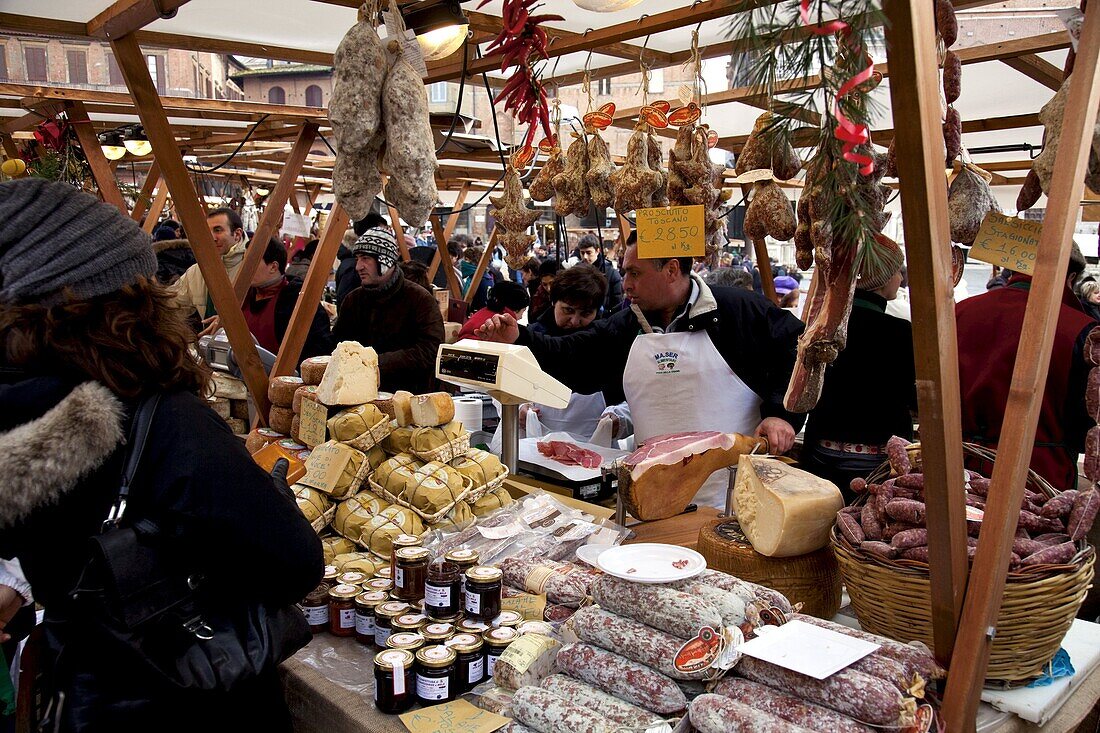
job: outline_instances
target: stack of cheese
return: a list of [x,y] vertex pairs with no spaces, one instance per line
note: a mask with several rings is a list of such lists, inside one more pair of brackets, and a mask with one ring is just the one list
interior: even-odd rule
[[225,420],[235,434],[244,435],[248,433],[248,396],[246,386],[239,380],[222,373],[215,372],[212,379],[214,386],[214,394],[208,398],[208,403],[223,420]]

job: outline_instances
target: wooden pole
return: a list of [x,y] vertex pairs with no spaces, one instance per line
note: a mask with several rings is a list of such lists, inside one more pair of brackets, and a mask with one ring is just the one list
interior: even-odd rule
[[439,216],[434,214],[429,218],[437,243],[437,251],[428,278],[430,283],[433,279],[436,269],[442,264],[447,281],[451,297],[456,300],[463,299],[461,283],[454,271],[454,264],[446,245],[446,240]]
[[2,146],[6,157],[10,159],[15,159],[20,157],[18,149],[10,133],[4,132],[0,134],[0,143]]
[[627,241],[631,232],[631,226],[629,220],[622,214],[618,214],[619,231],[620,235],[618,241],[618,245],[617,256],[621,258],[622,254],[625,250]]
[[1087,9],[1069,89],[1040,242],[1022,327],[1027,339],[1021,341],[1016,358],[990,490],[971,577],[981,580],[968,587],[942,709],[948,731],[974,731],[976,712],[1005,583],[1016,526],[1046,381],[1078,210],[1100,96],[1100,3],[1094,3]]
[[[400,212],[392,205],[388,205],[391,228],[394,234],[398,248],[401,260],[406,262],[410,261],[411,257],[407,244],[404,237],[404,229],[401,225]],[[434,271],[429,277],[429,281],[434,275]]]
[[477,267],[468,287],[466,289],[464,299],[467,304],[471,304],[478,288],[478,284],[481,280],[492,258],[493,249],[495,245],[495,235],[498,230],[495,228],[489,239],[482,254]]
[[448,241],[453,234],[459,220],[460,215],[459,211],[463,206],[467,197],[470,187],[469,182],[464,182],[459,191],[456,198],[456,202],[453,207],[454,213],[450,214],[444,228],[444,236]]
[[302,127],[292,147],[284,169],[275,186],[265,201],[265,208],[258,223],[252,239],[258,246],[247,248],[245,257],[233,283],[233,289],[238,304],[243,303],[253,276],[260,265],[269,240],[282,221],[284,208],[289,198],[293,194],[296,180],[309,153],[318,131],[318,124],[311,122],[305,122]]
[[160,166],[154,158],[147,173],[146,178],[136,199],[131,216],[134,221],[141,222],[152,201],[153,194],[160,180]]
[[164,211],[169,193],[168,188],[162,181],[157,189],[151,206],[145,218],[142,228],[147,232],[151,234],[155,228],[159,220],[160,215]]
[[275,364],[271,372],[271,377],[289,375],[297,369],[301,352],[331,271],[331,265],[335,260],[345,232],[351,223],[346,211],[337,202],[330,213],[321,236],[316,253],[310,263],[303,285],[278,353]]
[[929,537],[934,653],[943,664],[950,662],[967,581],[968,566],[957,341],[951,280],[952,264],[940,121],[938,64],[932,4],[892,0],[886,4],[889,63],[895,83],[907,93],[891,95],[894,119],[914,122],[897,128],[896,137],[905,239],[909,271],[918,398]]
[[115,177],[113,164],[104,155],[101,146],[83,103],[79,101],[66,102],[66,107],[68,118],[74,129],[92,173],[93,178],[104,201],[117,207],[125,215],[129,215],[129,210],[119,188]]
[[188,239],[241,371],[260,415],[266,417],[269,405],[267,394],[268,380],[224,265],[218,255],[206,221],[206,212],[199,199],[184,163],[156,89],[150,77],[145,58],[136,40],[131,35],[111,39],[111,45],[141,121],[157,155],[166,187],[171,191],[176,210],[187,233]]

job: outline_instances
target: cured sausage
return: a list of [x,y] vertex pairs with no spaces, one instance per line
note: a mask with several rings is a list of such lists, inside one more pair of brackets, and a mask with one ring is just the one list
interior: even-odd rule
[[928,529],[911,529],[900,532],[894,536],[890,545],[896,549],[901,550],[922,546],[927,546],[928,542]]
[[722,618],[718,610],[688,594],[669,587],[634,583],[603,575],[592,584],[590,591],[596,602],[608,611],[640,622],[686,640],[695,638],[702,627],[707,626],[717,629],[721,627]]
[[706,583],[738,595],[747,602],[753,599],[763,603],[769,607],[775,607],[788,614],[794,612],[789,600],[781,593],[770,588],[744,580],[730,574],[717,570],[707,569],[690,580],[695,583]]
[[754,603],[755,599],[751,597],[747,601],[739,595],[703,582],[695,582],[691,579],[675,586],[680,590],[690,594],[714,607],[720,614],[722,626],[739,626],[744,623],[749,616],[752,609],[748,608],[749,604]]
[[864,531],[860,525],[851,515],[847,514],[839,513],[837,517],[837,524],[840,531],[847,541],[854,546],[857,547],[864,541],[865,537]]
[[382,43],[372,23],[367,19],[362,19],[349,29],[340,43],[333,57],[333,86],[328,108],[328,116],[334,132],[338,153],[352,155],[367,148],[379,132],[382,121],[380,94],[386,73],[386,57]]
[[943,68],[943,88],[945,101],[949,104],[953,104],[959,97],[961,93],[961,82],[962,66],[960,57],[952,51],[947,51],[945,56]]
[[1019,564],[1028,566],[1046,564],[1064,564],[1069,562],[1077,553],[1077,548],[1075,542],[1067,542],[1057,545],[1049,546],[1023,559]]
[[860,517],[860,521],[861,527],[867,540],[871,541],[882,539],[883,525],[877,520],[874,505],[874,497],[872,497],[863,506]]
[[566,564],[527,558],[512,557],[502,561],[499,566],[503,573],[505,583],[518,588],[523,588],[532,593],[545,593],[549,602],[576,607],[587,598],[589,584],[594,576]]
[[411,226],[419,227],[427,220],[438,199],[435,177],[437,166],[434,137],[431,127],[428,104],[421,76],[403,56],[397,41],[390,41],[389,48],[395,55],[394,63],[388,70],[382,90],[382,111],[387,134],[383,165],[389,176],[385,189],[386,198],[397,210],[404,221]]
[[1088,490],[1079,493],[1074,502],[1067,525],[1067,530],[1071,539],[1075,541],[1085,538],[1091,529],[1100,508],[1100,492],[1094,487]]
[[914,524],[922,524],[925,520],[925,516],[926,510],[924,502],[908,499],[891,499],[886,505],[886,514],[893,519]]
[[642,708],[625,702],[583,682],[561,674],[555,674],[544,679],[540,685],[543,689],[603,716],[613,723],[633,728],[645,728],[661,722],[661,717]]
[[806,701],[796,696],[783,693],[761,684],[746,679],[735,677],[727,677],[720,681],[714,692],[735,701],[780,718],[788,722],[814,730],[827,730],[833,733],[874,733],[872,729],[834,711]]
[[581,641],[615,652],[633,661],[651,668],[674,679],[695,680],[705,678],[707,670],[694,673],[685,673],[676,669],[674,661],[678,651],[685,644],[683,640],[639,622],[616,615],[595,607],[591,606],[578,610],[569,622],[570,627]]
[[1077,490],[1070,490],[1059,494],[1048,500],[1041,508],[1039,512],[1040,516],[1048,518],[1067,518],[1071,512],[1074,505],[1075,500],[1079,493]]
[[885,726],[912,725],[916,705],[912,699],[905,699],[894,685],[850,668],[844,669],[823,680],[819,680],[748,656],[741,658],[735,670],[738,675],[826,707],[866,723]]
[[802,614],[796,614],[792,617],[798,620],[879,645],[880,647],[874,654],[887,656],[899,662],[905,667],[907,677],[917,675],[926,680],[942,679],[946,676],[946,672],[931,655],[913,646],[901,643],[826,620]]
[[809,733],[820,728],[810,729],[792,724],[782,718],[736,701],[722,695],[704,694],[693,701],[689,710],[690,722],[699,733]]
[[510,704],[511,716],[516,720],[541,733],[560,733],[565,730],[574,733],[614,733],[616,726],[605,717],[539,687],[524,687],[516,692]]
[[559,671],[595,687],[606,693],[655,713],[666,715],[683,711],[687,706],[687,700],[683,692],[672,679],[652,669],[613,653],[585,643],[577,643],[565,647],[558,653],[557,666]]

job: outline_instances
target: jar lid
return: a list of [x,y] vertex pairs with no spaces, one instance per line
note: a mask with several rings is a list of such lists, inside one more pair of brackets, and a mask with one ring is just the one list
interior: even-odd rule
[[356,571],[349,571],[338,575],[336,579],[339,584],[360,585],[368,580],[368,576],[364,573]]
[[356,586],[348,584],[338,584],[329,591],[329,598],[352,599],[362,591]]
[[415,660],[414,654],[409,651],[401,649],[387,649],[376,654],[374,658],[374,663],[377,668],[388,670],[392,670],[397,666],[401,666],[406,671],[410,670]]
[[451,638],[455,632],[455,628],[453,624],[442,622],[428,624],[421,628],[421,634],[428,640],[442,640]]
[[422,544],[421,538],[417,536],[408,534],[400,534],[391,541],[394,548],[414,546],[418,546]]
[[285,439],[278,441],[278,445],[283,448],[292,452],[296,452],[306,450],[306,446],[297,442],[292,439]]
[[484,641],[491,646],[505,646],[510,644],[518,638],[519,634],[514,628],[508,627],[500,627],[484,632]]
[[554,631],[552,625],[544,621],[532,620],[522,622],[516,629],[521,636],[530,633],[535,633],[549,636],[553,635]]
[[484,643],[481,637],[471,634],[466,633],[455,635],[446,641],[445,645],[460,653],[466,653],[478,651],[483,647]]
[[492,582],[502,580],[503,575],[500,569],[488,566],[476,566],[466,571],[466,576],[468,581],[479,582]]
[[424,637],[417,633],[402,632],[393,634],[387,639],[387,646],[396,649],[405,649],[414,650],[418,649],[424,645],[425,641]]
[[490,628],[489,625],[472,619],[465,619],[460,621],[457,628],[462,632],[472,632],[479,635]]
[[424,667],[436,669],[447,667],[455,662],[457,655],[455,651],[443,645],[424,646],[416,652],[416,659],[419,664]]
[[376,615],[383,616],[391,618],[395,618],[407,612],[409,608],[408,604],[400,601],[391,601],[380,604],[376,608]]
[[445,560],[462,564],[466,564],[472,562],[475,564],[480,560],[480,553],[475,549],[461,549],[453,550],[445,554]]
[[333,579],[337,577],[339,571],[335,565],[326,565],[324,568],[324,579],[328,580]]
[[392,580],[392,568],[387,565],[375,571],[374,578],[379,579],[385,579]]
[[430,551],[424,548],[416,546],[410,546],[397,549],[394,554],[397,560],[414,562],[427,561],[431,555]]
[[420,629],[428,619],[425,615],[416,613],[405,613],[394,618],[393,623],[394,627],[413,629]]
[[509,610],[503,610],[492,622],[492,626],[503,627],[515,627],[522,623],[524,619],[523,615],[515,611]]
[[387,595],[383,592],[371,591],[373,592],[365,592],[361,593],[355,597],[355,602],[358,607],[365,608],[373,608],[385,602],[386,602]]
[[378,578],[374,578],[363,584],[364,587],[373,590],[385,592],[389,592],[393,587],[392,581],[388,579]]
[[323,603],[327,602],[329,590],[332,587],[328,584],[323,582],[308,594],[304,600],[307,602],[318,603]]

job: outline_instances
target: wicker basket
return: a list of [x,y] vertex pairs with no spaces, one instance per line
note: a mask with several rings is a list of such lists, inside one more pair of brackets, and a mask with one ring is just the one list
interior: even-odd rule
[[365,453],[378,444],[393,431],[394,425],[388,416],[384,416],[384,419],[378,422],[365,432],[357,437],[345,442],[349,445]]
[[409,509],[415,513],[427,524],[433,523],[444,517],[460,501],[469,501],[474,488],[472,479],[466,476],[462,476],[463,489],[443,508],[433,513],[427,513],[416,507],[399,495],[395,495],[379,484],[374,481],[372,476],[368,478],[368,482],[373,492],[393,503]]
[[[1009,571],[993,639],[986,679],[986,686],[1013,687],[1025,685],[1039,676],[1058,650],[1086,595],[1094,575],[1095,549],[1081,540],[1078,552],[1069,564],[1025,566]],[[902,559],[893,560],[863,552],[849,544],[834,525],[832,533],[833,548],[857,618],[864,630],[903,642],[918,640],[933,647],[930,578],[928,563]],[[1034,472],[1028,471],[1027,488],[1053,496],[1058,492]],[[980,446],[964,444],[965,453],[990,462],[995,459],[995,453]],[[890,467],[884,466],[868,477],[869,484],[888,478]]]
[[410,449],[409,452],[424,461],[437,461],[443,463],[447,463],[455,458],[466,454],[470,449],[471,444],[469,432],[464,434],[429,451],[418,452]]

